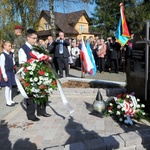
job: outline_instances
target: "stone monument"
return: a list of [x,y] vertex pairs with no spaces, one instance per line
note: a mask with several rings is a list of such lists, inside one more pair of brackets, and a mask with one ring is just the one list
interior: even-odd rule
[[139,33],[135,34],[134,39],[133,46],[132,48],[130,57],[127,60],[126,76],[127,78],[127,91],[130,92],[134,92],[136,97],[140,99],[141,99],[142,103],[145,103],[147,107],[147,109],[150,105],[150,65],[149,45],[150,43],[149,39],[150,31],[150,21],[147,21],[146,24],[147,25],[143,27],[143,30]]

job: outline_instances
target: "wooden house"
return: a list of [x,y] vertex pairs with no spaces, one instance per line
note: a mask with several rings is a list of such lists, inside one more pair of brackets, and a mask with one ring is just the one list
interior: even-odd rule
[[[94,36],[94,34],[89,32],[89,29],[90,19],[85,10],[80,10],[82,11],[78,11],[64,14],[65,13],[55,12],[54,11],[56,27],[57,34],[59,31],[63,31],[65,33],[65,37],[76,39],[82,39],[82,36],[85,40],[86,39],[91,36],[95,37]],[[37,29],[39,37],[43,39],[46,39],[48,35],[52,34],[51,33],[50,16],[50,12],[47,10],[42,10],[41,15],[40,13],[39,24],[38,29]]]

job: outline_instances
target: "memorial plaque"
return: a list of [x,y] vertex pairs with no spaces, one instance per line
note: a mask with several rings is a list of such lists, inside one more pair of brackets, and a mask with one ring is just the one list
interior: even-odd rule
[[136,72],[145,73],[145,48],[141,49],[132,49],[131,52],[131,57],[130,59],[131,63],[130,61],[131,72]]

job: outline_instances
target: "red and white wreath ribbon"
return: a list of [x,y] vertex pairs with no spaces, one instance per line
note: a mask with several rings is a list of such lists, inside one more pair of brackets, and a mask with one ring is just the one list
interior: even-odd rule
[[36,60],[43,61],[43,60],[47,61],[52,59],[50,56],[42,54],[38,54],[40,53],[34,51],[30,52],[30,54],[32,58],[28,60],[29,63],[34,62]]

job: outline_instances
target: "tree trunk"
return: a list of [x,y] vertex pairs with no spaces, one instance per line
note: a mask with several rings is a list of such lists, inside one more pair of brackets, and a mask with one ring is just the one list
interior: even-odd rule
[[56,39],[56,29],[55,22],[54,9],[54,0],[49,0],[50,16],[50,22],[51,28],[51,32],[53,39]]

